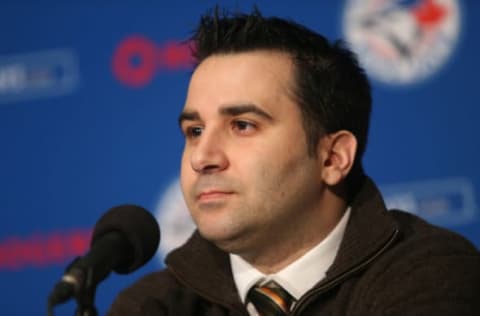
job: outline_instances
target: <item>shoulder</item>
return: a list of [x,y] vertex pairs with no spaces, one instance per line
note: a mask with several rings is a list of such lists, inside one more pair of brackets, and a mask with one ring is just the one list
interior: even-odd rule
[[476,287],[480,287],[480,253],[472,243],[459,234],[431,224],[416,216],[402,211],[394,210],[389,212],[399,227],[400,234],[396,244],[388,251],[382,259],[390,274],[397,274],[399,279],[407,280],[409,276],[425,279],[431,276],[431,284],[454,282],[460,282],[464,285],[477,281]]
[[168,295],[174,294],[174,292],[179,290],[181,286],[178,282],[168,270],[166,269],[160,271],[148,274],[140,279],[130,286],[121,291],[114,301],[108,313],[109,316],[132,315],[145,315],[145,309],[158,309],[158,315],[167,314],[161,311],[166,307],[158,305],[158,301],[165,301]]
[[405,212],[393,210],[389,212],[397,224],[400,232],[397,242],[369,268],[365,276],[363,287],[364,294],[371,298],[371,306],[373,310],[382,310],[382,314],[395,315],[416,315],[420,314],[453,315],[477,315],[480,311],[480,254],[473,244],[458,234],[430,224],[414,215]]
[[480,290],[480,253],[472,243],[459,234],[437,226],[430,224],[416,216],[402,211],[389,211],[399,225],[401,234],[397,243],[389,253],[391,272],[402,272],[406,274],[397,279],[408,280],[409,276],[418,278],[419,281],[430,282],[429,286],[440,285],[446,289],[450,286],[458,286],[457,290],[473,288]]
[[396,210],[392,210],[388,212],[393,218],[400,230],[400,237],[395,248],[398,252],[406,251],[412,257],[418,257],[418,259],[439,255],[449,257],[464,256],[471,256],[474,258],[479,258],[480,254],[473,244],[462,236],[449,230],[433,225],[415,215],[402,211]]

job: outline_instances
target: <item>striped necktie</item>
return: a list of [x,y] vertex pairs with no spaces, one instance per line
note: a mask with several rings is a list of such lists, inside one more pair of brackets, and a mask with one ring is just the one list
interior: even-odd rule
[[294,300],[292,296],[273,280],[261,285],[257,284],[250,289],[247,295],[247,300],[254,305],[260,316],[284,316],[289,314],[290,308]]

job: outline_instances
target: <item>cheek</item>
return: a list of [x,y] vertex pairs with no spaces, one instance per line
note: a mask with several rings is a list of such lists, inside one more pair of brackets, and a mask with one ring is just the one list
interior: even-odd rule
[[190,187],[193,180],[192,179],[192,170],[189,159],[185,153],[184,153],[182,157],[180,169],[180,184],[185,197],[186,199],[188,196],[188,188]]
[[184,149],[182,153],[181,162],[181,166],[182,170],[188,163],[189,165],[190,158],[189,160],[190,155],[189,151],[185,145]]
[[[283,191],[285,190],[285,183],[287,180],[289,172],[285,165],[275,157],[267,160],[257,159],[256,163],[248,166],[248,173],[243,174],[245,175],[249,174],[251,178],[245,181],[245,183],[250,183],[250,193],[252,194],[251,199],[253,199],[257,205],[260,205],[269,210],[268,204],[269,205],[278,201],[279,197],[284,195]],[[263,157],[261,154],[257,157]]]
[[181,171],[181,173],[187,173],[192,171],[191,159],[192,153],[190,148],[185,145],[184,149],[182,153],[181,162],[181,167],[180,165]]
[[279,157],[268,166],[263,175],[263,179],[268,180],[270,183],[271,199],[279,199],[278,203],[288,203],[288,201],[286,200],[295,199],[295,196],[303,196],[302,192],[306,190],[310,190],[312,186],[316,186],[318,183],[317,177],[318,171],[314,160],[310,159],[307,155],[302,155],[288,156],[288,154],[281,157]]

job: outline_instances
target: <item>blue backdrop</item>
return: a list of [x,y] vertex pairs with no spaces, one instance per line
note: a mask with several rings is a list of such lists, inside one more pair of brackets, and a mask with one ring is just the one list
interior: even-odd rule
[[[145,206],[158,218],[162,231],[162,245],[157,256],[141,270],[129,276],[113,275],[98,287],[97,304],[100,314],[104,314],[118,291],[142,275],[161,267],[161,259],[167,251],[182,241],[192,228],[178,189],[179,163],[183,142],[177,123],[177,116],[182,108],[191,68],[186,40],[203,13],[218,2],[189,0],[169,2],[149,1],[93,4],[46,1],[16,3],[8,1],[0,3],[0,203],[2,218],[0,225],[0,305],[4,315],[46,315],[46,297],[68,262],[87,250],[91,228],[103,212],[115,205],[129,203]],[[477,127],[479,117],[477,72],[479,68],[480,46],[477,31],[480,27],[480,5],[478,1],[431,0],[411,1],[312,1],[289,1],[222,1],[221,5],[231,9],[250,10],[255,2],[264,14],[291,18],[333,39],[346,38],[358,54],[372,80],[374,107],[369,143],[365,158],[366,170],[381,187],[390,206],[405,208],[433,222],[458,232],[480,247],[479,217],[476,198],[480,193],[480,150]],[[56,315],[72,315],[75,307],[72,302],[56,309]]]

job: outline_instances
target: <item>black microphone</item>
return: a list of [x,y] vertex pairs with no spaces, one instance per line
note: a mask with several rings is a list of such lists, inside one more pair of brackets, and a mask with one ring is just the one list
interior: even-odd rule
[[123,275],[134,271],[142,266],[152,258],[158,247],[160,239],[160,230],[154,217],[142,207],[131,205],[121,205],[108,210],[98,221],[94,228],[90,250],[85,256],[77,258],[67,267],[66,272],[50,294],[48,301],[49,309],[55,305],[62,303],[74,297],[83,296],[85,292],[90,292],[92,302],[96,285],[107,277],[112,270]]

